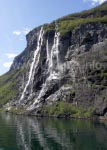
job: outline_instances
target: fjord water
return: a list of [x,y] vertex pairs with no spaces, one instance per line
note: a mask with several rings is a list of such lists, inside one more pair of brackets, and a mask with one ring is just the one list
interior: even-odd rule
[[107,150],[107,122],[100,123],[96,122],[89,121],[83,120],[76,120],[54,119],[40,118],[38,119],[34,117],[20,116],[13,115],[7,114],[0,114],[0,150]]

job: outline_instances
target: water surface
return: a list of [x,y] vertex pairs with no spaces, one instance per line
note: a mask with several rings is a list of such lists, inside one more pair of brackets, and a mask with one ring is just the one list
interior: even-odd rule
[[42,118],[38,119],[34,117],[21,116],[6,114],[0,114],[0,150],[107,150],[107,122],[103,123],[94,122],[90,121],[82,120],[78,120],[52,119]]

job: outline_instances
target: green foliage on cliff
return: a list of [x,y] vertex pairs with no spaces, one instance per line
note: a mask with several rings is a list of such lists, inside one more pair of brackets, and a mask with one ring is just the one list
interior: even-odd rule
[[44,112],[46,112],[49,116],[53,115],[54,116],[59,116],[63,115],[61,116],[65,115],[64,116],[68,115],[72,117],[79,117],[77,118],[82,117],[92,117],[93,109],[94,108],[89,107],[87,110],[82,107],[71,104],[71,103],[60,101],[58,104],[54,104],[50,106],[44,106],[43,108]]
[[16,87],[15,89],[16,81],[14,80],[15,78],[15,73],[13,72],[9,72],[4,75],[0,77],[0,103],[1,105],[4,104],[9,101],[12,97],[12,96],[16,94]]
[[103,23],[107,23],[107,17],[102,17],[98,18],[84,18],[86,19],[81,18],[77,20],[68,20],[62,21],[59,25],[58,31],[63,35],[68,32],[76,28],[81,25],[83,25],[89,23],[99,23],[99,22]]
[[55,30],[55,22],[52,22],[52,23],[44,25],[44,27],[45,33],[50,31],[51,30]]
[[103,14],[107,15],[107,5],[105,4],[103,4],[99,6],[91,9],[90,10],[86,10],[81,12],[68,15],[61,18],[57,20],[58,22],[68,20],[77,20],[81,18],[97,18],[105,15],[101,15]]
[[1,106],[8,102],[9,100],[13,100],[12,99],[17,93],[17,88],[18,88],[17,86],[18,82],[18,78],[26,72],[26,66],[23,66],[25,67],[16,70],[10,71],[5,74],[1,76],[0,77],[0,104]]
[[53,22],[44,26],[45,30],[45,32],[48,32],[52,30],[55,30],[55,24],[57,24],[57,30],[63,35],[64,35],[68,32],[71,31],[81,25],[89,23],[96,23],[100,22],[103,23],[107,23],[107,5],[105,4],[103,4],[95,8],[88,10],[78,13],[72,14],[69,15],[56,20],[56,21]]

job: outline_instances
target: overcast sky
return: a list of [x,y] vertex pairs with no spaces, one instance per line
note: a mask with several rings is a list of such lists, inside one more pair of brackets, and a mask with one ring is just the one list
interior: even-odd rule
[[58,18],[66,15],[72,13],[88,9],[100,4],[106,0],[0,0],[0,75],[4,73],[9,70],[9,68],[13,61],[14,57],[24,50],[26,46],[26,34],[31,30],[39,25],[46,23],[48,23]]

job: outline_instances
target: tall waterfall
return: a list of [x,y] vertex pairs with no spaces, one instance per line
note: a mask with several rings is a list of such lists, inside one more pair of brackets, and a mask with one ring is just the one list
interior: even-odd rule
[[46,48],[47,56],[48,68],[49,76],[45,82],[42,86],[42,88],[38,96],[33,104],[34,105],[37,103],[40,98],[44,95],[47,88],[46,89],[48,82],[50,82],[53,78],[54,80],[58,79],[58,75],[59,75],[58,71],[59,67],[59,47],[60,33],[57,33],[56,31],[54,38],[54,42],[50,53],[49,51],[48,38],[47,40],[47,44]]
[[60,64],[59,57],[59,45],[60,33],[59,32],[55,32],[54,41],[51,51],[49,49],[49,43],[47,38],[47,44],[46,42],[47,47],[46,45],[47,58],[48,68],[48,72],[50,73],[50,77],[54,79],[54,77],[55,79],[57,74],[58,76],[59,64]]
[[34,78],[34,73],[36,72],[34,72],[36,68],[39,61],[40,54],[40,50],[43,42],[43,39],[44,31],[42,26],[41,28],[38,39],[37,43],[37,47],[34,53],[33,59],[30,67],[30,70],[27,83],[26,84],[20,99],[20,101],[24,99],[25,93],[30,83],[31,82],[32,82]]
[[50,63],[50,59],[49,46],[49,42],[47,38],[46,48],[47,56],[47,62]]
[[59,41],[60,33],[59,32],[57,33],[56,31],[54,39],[54,43],[51,50],[51,54],[50,58],[51,56],[50,63],[50,67],[49,65],[50,73],[50,78],[55,79],[57,78],[59,67]]

